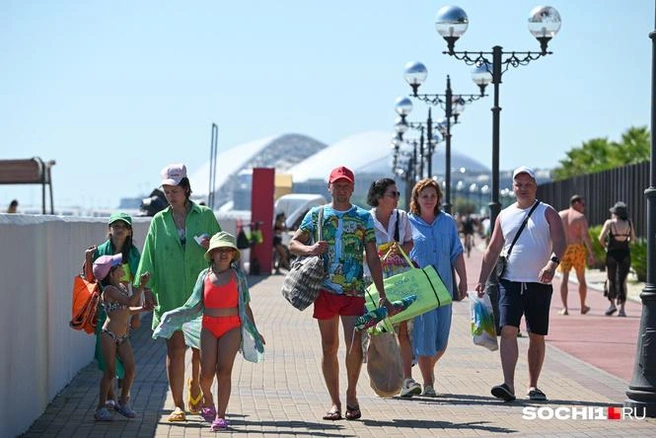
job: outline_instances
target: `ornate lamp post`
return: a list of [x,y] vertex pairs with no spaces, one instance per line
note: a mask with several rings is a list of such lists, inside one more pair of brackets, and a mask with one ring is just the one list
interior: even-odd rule
[[[479,87],[481,91],[479,95],[469,94],[458,94],[454,95],[451,86],[450,78],[447,74],[445,94],[418,94],[418,90],[426,78],[428,73],[425,65],[419,62],[408,62],[405,67],[404,78],[412,88],[413,92],[411,96],[433,106],[439,105],[444,109],[446,125],[444,129],[445,148],[445,177],[446,181],[445,190],[445,199],[444,210],[451,214],[451,178],[450,174],[451,164],[451,126],[453,117],[453,124],[458,123],[458,118],[464,109],[465,105],[481,98],[485,96],[484,91],[484,86]],[[432,152],[428,156],[428,172],[430,178],[432,175]],[[427,133],[428,137],[429,149],[431,144],[432,126],[429,125]],[[429,123],[431,120],[429,112]]]
[[[534,8],[529,15],[528,24],[529,30],[540,43],[540,52],[528,52],[504,51],[501,46],[493,46],[491,51],[455,51],[455,42],[466,32],[469,22],[468,17],[464,10],[456,6],[444,6],[437,11],[435,24],[437,32],[446,40],[448,51],[442,52],[475,67],[472,73],[473,80],[482,88],[491,82],[494,86],[493,104],[492,111],[493,115],[492,132],[492,170],[490,216],[490,236],[493,232],[497,216],[500,212],[499,193],[499,160],[500,138],[500,122],[499,87],[503,74],[511,67],[519,67],[552,53],[547,51],[548,42],[554,37],[561,27],[561,17],[555,8],[547,6]],[[491,299],[493,306],[495,321],[499,321],[498,304],[498,280],[495,275],[491,275],[486,285],[487,293]],[[497,333],[501,332],[497,322]]]
[[464,10],[456,6],[444,6],[438,10],[436,17],[436,30],[446,40],[448,51],[442,52],[475,67],[472,75],[473,79],[483,90],[491,81],[494,86],[493,127],[492,156],[492,177],[490,215],[492,230],[500,209],[499,198],[499,167],[500,123],[499,88],[503,74],[511,67],[526,65],[530,62],[553,52],[547,52],[547,45],[560,29],[561,23],[560,15],[555,8],[547,6],[534,8],[530,13],[528,23],[529,30],[537,39],[540,43],[541,52],[529,52],[503,51],[502,46],[494,46],[490,52],[454,51],[455,43],[466,31],[469,23],[467,15]]
[[656,29],[649,34],[652,41],[651,126],[650,185],[644,192],[647,199],[647,273],[645,287],[640,295],[642,306],[641,320],[634,369],[629,387],[626,392],[628,399],[624,404],[630,407],[642,408],[647,416],[656,418],[656,138],[654,134],[656,127]]

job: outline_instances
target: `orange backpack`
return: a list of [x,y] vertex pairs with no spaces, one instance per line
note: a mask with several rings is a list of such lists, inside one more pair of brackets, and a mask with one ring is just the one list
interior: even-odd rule
[[100,286],[96,281],[90,282],[80,275],[76,275],[74,279],[72,302],[72,318],[69,324],[71,328],[78,330],[82,330],[90,334],[95,332],[98,319],[97,314],[100,297]]

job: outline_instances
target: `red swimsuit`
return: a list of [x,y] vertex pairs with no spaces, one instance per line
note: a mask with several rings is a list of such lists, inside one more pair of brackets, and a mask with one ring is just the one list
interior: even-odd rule
[[[204,304],[205,308],[234,308],[238,307],[238,289],[237,282],[233,274],[230,279],[225,285],[213,285],[208,274],[205,280],[204,289]],[[217,339],[230,330],[241,327],[241,321],[239,315],[215,317],[203,315],[202,326],[210,331]]]

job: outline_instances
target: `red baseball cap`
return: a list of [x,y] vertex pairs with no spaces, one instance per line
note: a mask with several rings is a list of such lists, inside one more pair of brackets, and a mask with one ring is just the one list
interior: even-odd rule
[[329,177],[329,183],[333,183],[338,180],[344,179],[351,183],[354,183],[354,175],[351,170],[344,166],[340,166],[332,170]]

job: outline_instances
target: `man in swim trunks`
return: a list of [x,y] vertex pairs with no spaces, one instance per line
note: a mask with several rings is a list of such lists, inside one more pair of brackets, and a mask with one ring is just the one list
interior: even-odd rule
[[587,257],[588,264],[592,264],[594,259],[591,241],[588,230],[588,225],[587,220],[584,214],[585,206],[585,200],[579,195],[573,195],[570,199],[570,208],[560,211],[559,214],[562,220],[565,231],[567,246],[565,254],[558,268],[559,271],[562,275],[560,292],[563,307],[559,313],[562,315],[569,315],[568,302],[568,281],[570,270],[574,267],[579,285],[579,292],[581,305],[580,310],[580,314],[586,314],[591,308],[585,304],[587,292],[587,286],[585,278],[586,258]]

